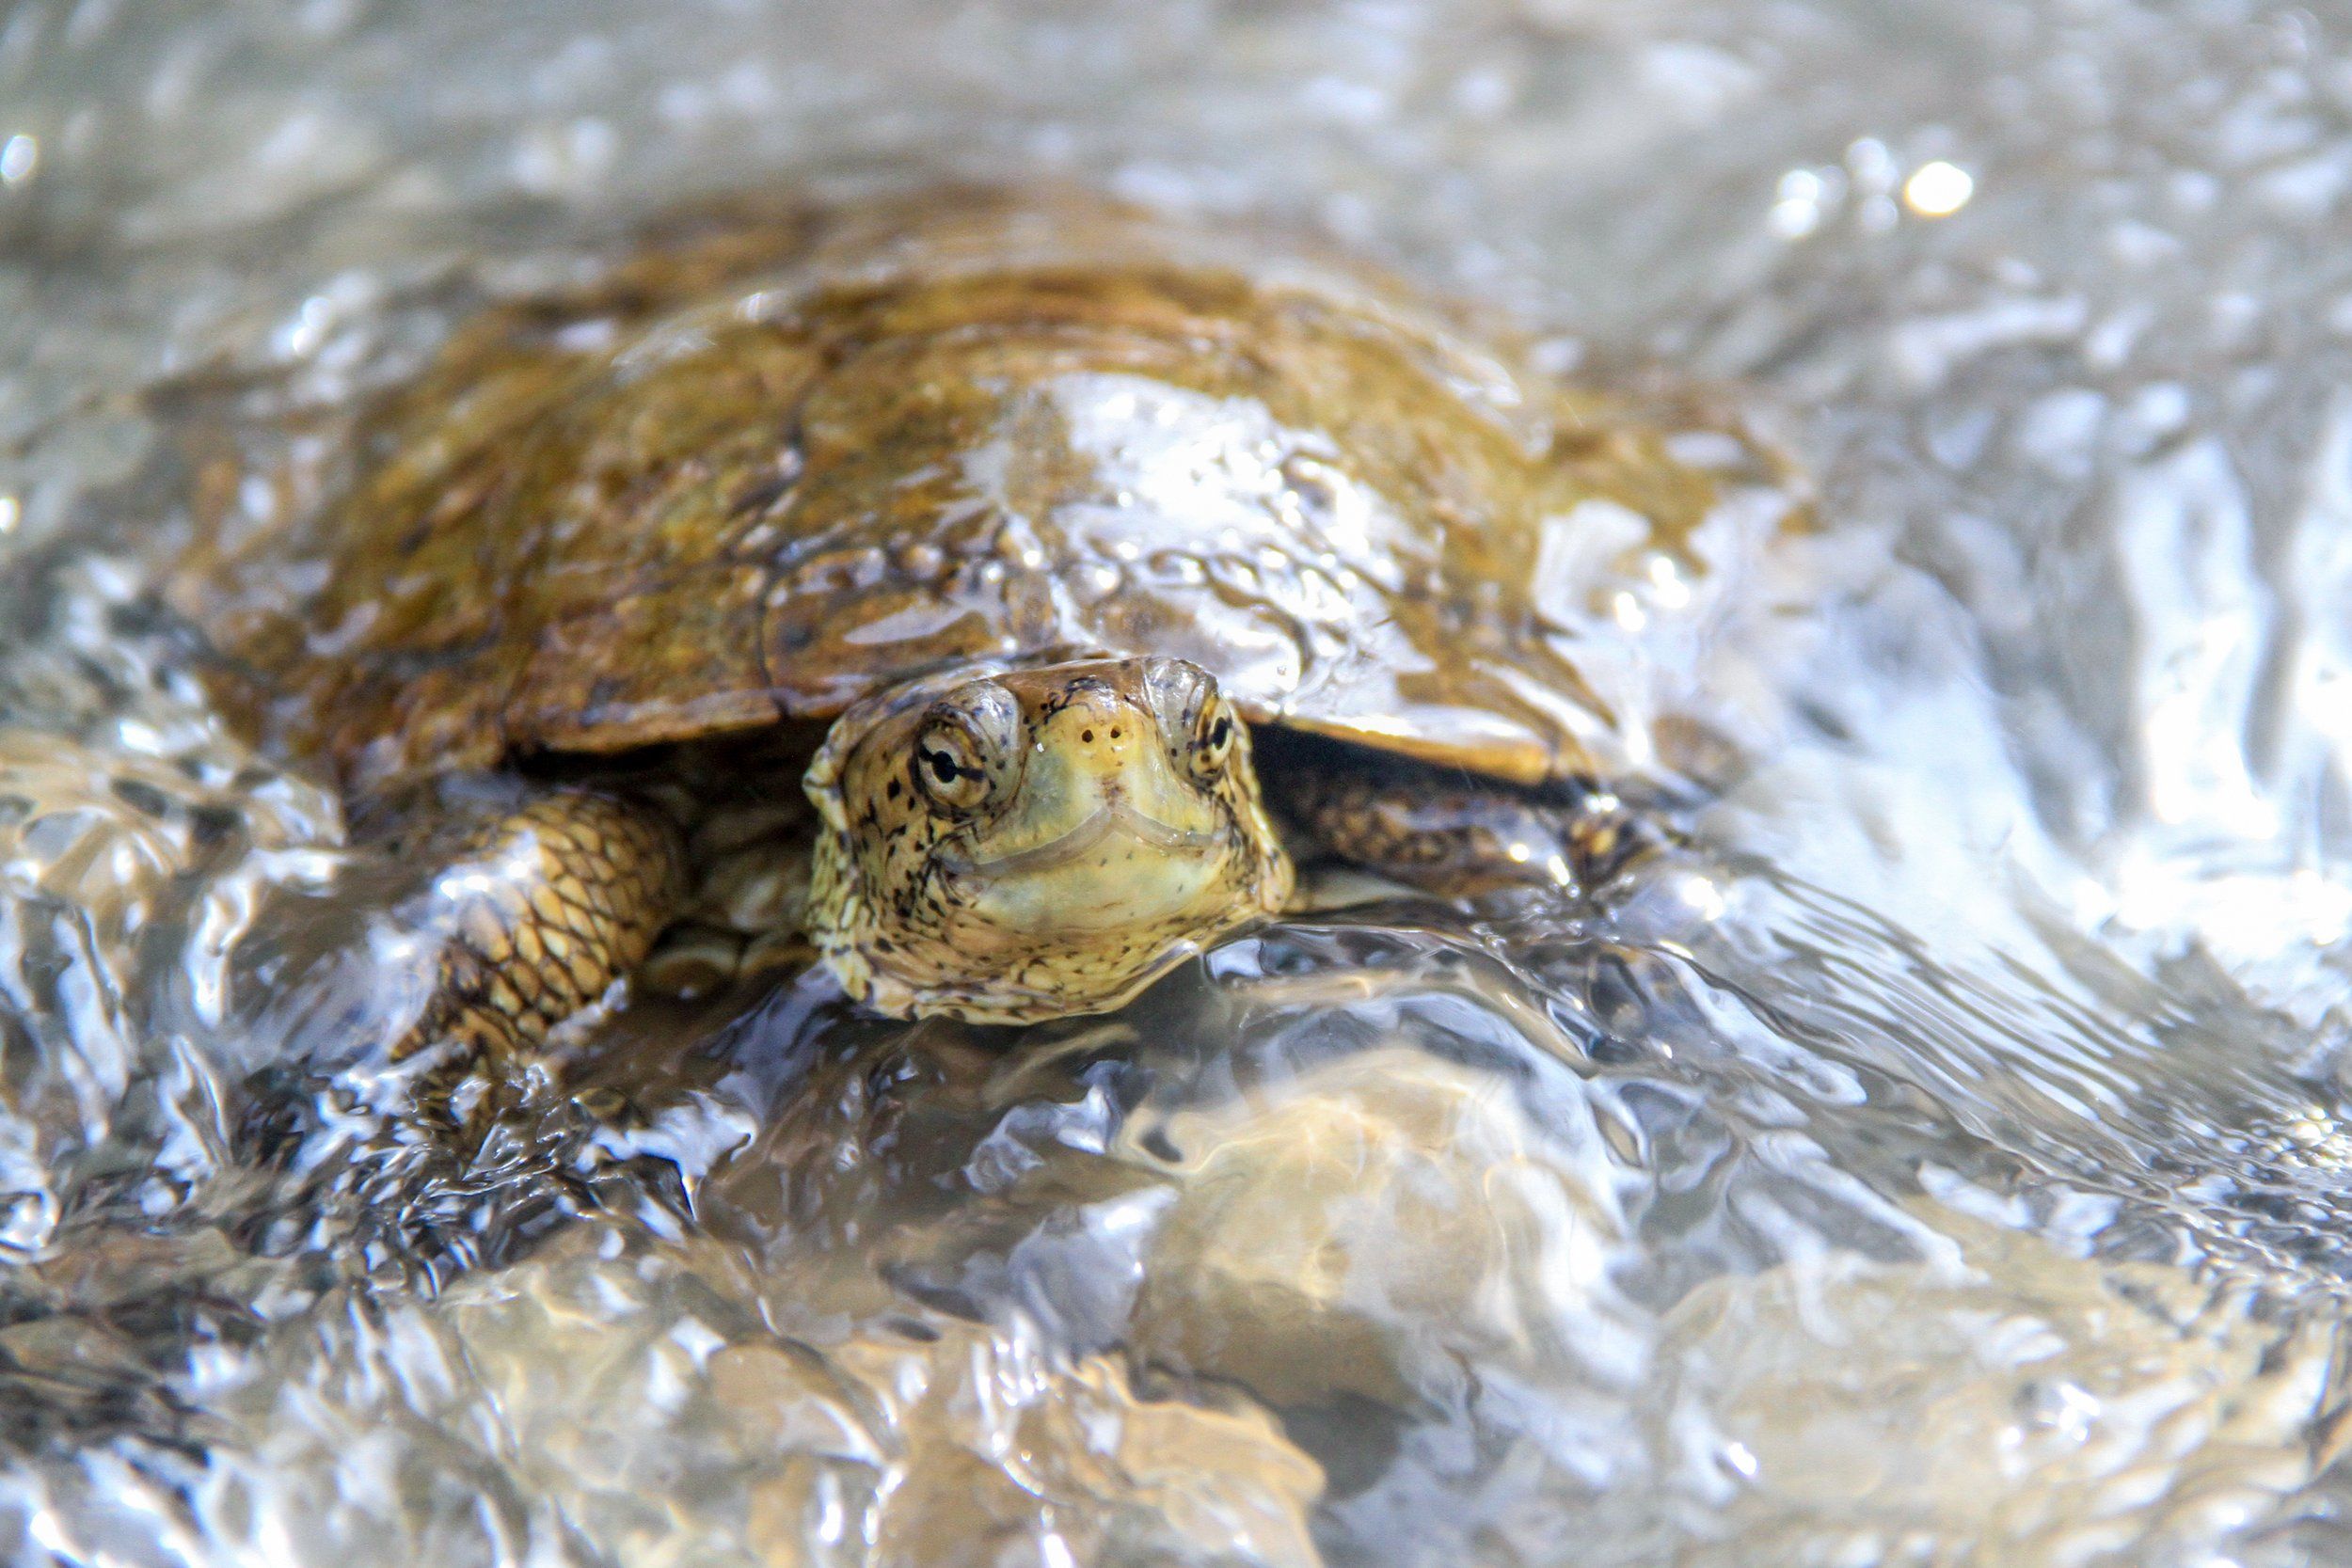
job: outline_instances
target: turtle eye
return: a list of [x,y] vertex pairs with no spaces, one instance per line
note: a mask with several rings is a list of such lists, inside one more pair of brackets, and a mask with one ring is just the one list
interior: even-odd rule
[[1221,697],[1212,696],[1201,706],[1197,719],[1189,760],[1196,775],[1204,780],[1213,780],[1223,773],[1231,757],[1238,724]]
[[962,725],[949,721],[928,723],[917,736],[914,763],[916,781],[924,795],[939,807],[956,813],[971,811],[985,801],[991,791],[987,767],[974,737]]
[[1020,775],[1023,732],[1020,705],[1010,692],[991,678],[962,684],[932,705],[916,730],[911,768],[917,789],[938,809],[953,816],[976,811],[1001,789],[1009,788]]

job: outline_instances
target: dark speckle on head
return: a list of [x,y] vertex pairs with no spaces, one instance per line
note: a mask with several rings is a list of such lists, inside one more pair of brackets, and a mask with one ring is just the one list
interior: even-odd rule
[[[1292,879],[1247,763],[1210,773],[1185,764],[1190,738],[1161,732],[1166,660],[1104,660],[1029,669],[943,685],[942,694],[884,707],[875,721],[845,721],[813,775],[836,792],[849,831],[820,840],[811,908],[814,935],[840,970],[887,1011],[948,1009],[974,1019],[1013,1022],[1117,1005],[1184,955],[1235,926],[1280,908]],[[1183,689],[1214,694],[1210,678],[1187,666]],[[1133,735],[1144,742],[1133,747],[1098,745]],[[913,768],[916,788],[894,788]]]

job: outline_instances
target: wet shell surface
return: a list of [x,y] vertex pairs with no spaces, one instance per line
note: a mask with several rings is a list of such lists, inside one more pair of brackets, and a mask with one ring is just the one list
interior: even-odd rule
[[675,236],[578,294],[495,308],[457,333],[430,370],[367,417],[351,482],[331,503],[196,562],[174,592],[253,695],[255,727],[354,787],[544,752],[608,752],[834,714],[926,670],[1081,652],[1176,655],[1211,671],[1245,715],[1525,783],[1596,769],[1590,737],[1610,723],[1562,632],[1641,561],[1679,558],[1728,483],[1770,482],[1769,462],[1733,438],[1734,463],[1699,468],[1676,457],[1672,426],[1626,404],[1565,388],[1383,278],[1255,234],[1210,234],[1095,200],[962,195],[780,217]]

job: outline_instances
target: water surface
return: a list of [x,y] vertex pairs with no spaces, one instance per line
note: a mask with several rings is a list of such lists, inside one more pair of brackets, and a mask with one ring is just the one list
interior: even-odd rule
[[[2352,950],[2352,10],[2341,6],[1475,0],[1465,4],[661,6],[22,5],[0,22],[0,1536],[18,1563],[2287,1563],[2352,1560],[2343,1516],[2346,958]],[[141,594],[202,503],[268,514],[267,474],[330,464],[337,413],[409,370],[475,301],[578,277],[629,222],[699,193],[917,175],[1074,178],[1180,211],[1307,222],[1423,281],[1518,313],[1559,366],[1720,378],[1779,427],[1817,483],[1821,533],[1744,574],[1708,641],[1656,645],[1746,762],[1698,822],[1708,846],[1591,914],[1384,903],[1289,922],[1231,943],[1116,1017],[1003,1033],[858,1019],[818,979],[625,1021],[467,1150],[410,1116],[401,1075],[286,1048],[318,1034],[255,984],[269,951],[351,954],[317,1006],[383,1007],[414,964],[324,889],[351,885],[337,803],[237,745]]]

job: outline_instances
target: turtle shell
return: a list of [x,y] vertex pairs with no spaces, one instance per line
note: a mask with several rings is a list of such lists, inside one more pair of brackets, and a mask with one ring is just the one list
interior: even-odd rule
[[1577,625],[1653,556],[1696,570],[1689,545],[1731,484],[1770,480],[1753,451],[1704,469],[1677,456],[1673,425],[1618,402],[1570,392],[1383,279],[1257,235],[1210,234],[1099,201],[957,196],[792,216],[673,242],[572,295],[492,308],[458,332],[429,369],[367,416],[338,499],[188,569],[177,595],[255,692],[256,724],[288,751],[324,760],[349,787],[551,751],[603,752],[832,714],[930,669],[1084,652],[1173,654],[1208,668],[1245,714],[1524,782],[1605,768],[1593,740],[1615,721],[1578,670]]

